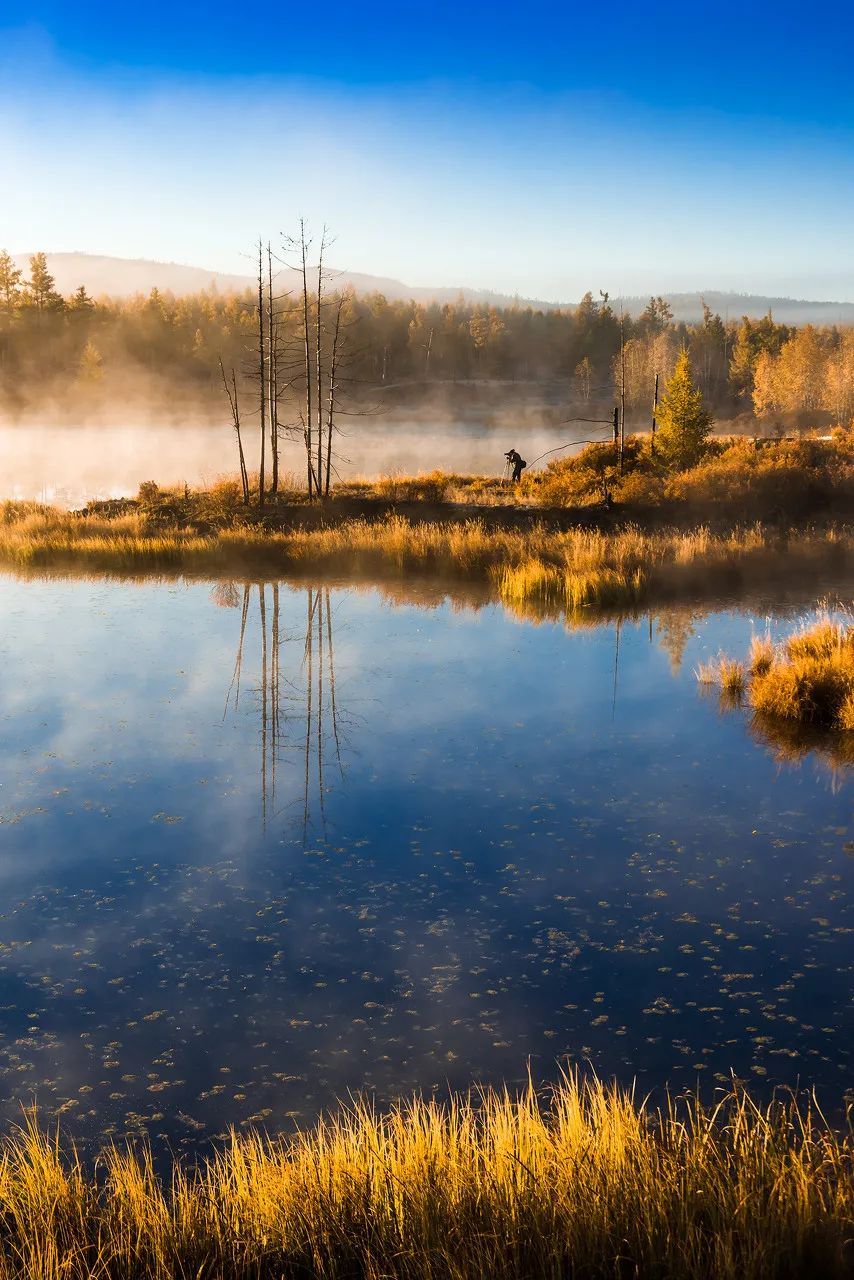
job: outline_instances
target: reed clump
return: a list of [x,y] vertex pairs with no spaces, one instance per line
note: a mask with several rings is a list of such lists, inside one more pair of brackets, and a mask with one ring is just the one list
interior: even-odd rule
[[752,727],[757,736],[780,749],[781,759],[800,758],[819,746],[838,761],[849,763],[854,759],[854,739],[847,740],[854,731],[854,626],[847,622],[824,618],[792,635],[780,645],[774,646],[767,636],[753,637],[747,666],[723,656],[715,663],[700,663],[696,671],[699,682],[720,685],[722,694],[741,702],[744,693],[753,712]]
[[851,1135],[830,1128],[813,1102],[785,1098],[760,1107],[739,1086],[709,1109],[695,1097],[667,1100],[660,1109],[638,1104],[626,1091],[569,1073],[548,1091],[487,1090],[441,1103],[415,1098],[383,1113],[362,1102],[321,1121],[314,1129],[285,1139],[243,1133],[192,1170],[178,1165],[166,1180],[157,1176],[149,1152],[108,1149],[89,1175],[74,1151],[64,1155],[56,1139],[43,1134],[33,1117],[5,1142],[0,1168],[0,1276],[12,1278],[132,1280],[274,1278],[465,1280],[565,1277],[689,1280],[789,1280],[820,1275],[828,1280],[851,1276],[854,1209]]
[[756,713],[821,728],[848,732],[853,726],[851,707],[854,700],[854,627],[838,622],[824,620],[788,639],[767,668],[754,674],[750,686],[750,702]]

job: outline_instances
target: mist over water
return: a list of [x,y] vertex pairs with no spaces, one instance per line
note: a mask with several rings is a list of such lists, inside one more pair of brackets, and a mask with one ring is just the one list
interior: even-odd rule
[[[238,470],[234,434],[228,425],[201,421],[187,425],[128,421],[118,425],[0,424],[0,499],[37,499],[71,507],[89,499],[135,495],[142,480],[154,480],[162,486],[205,483]],[[540,455],[587,432],[577,425],[529,425],[520,413],[515,426],[510,414],[504,425],[474,419],[467,421],[395,415],[345,425],[336,446],[340,479],[440,470],[467,473],[502,474],[505,451],[514,446],[531,463]],[[303,444],[286,440],[283,444],[280,467],[302,486],[305,463]],[[250,470],[257,469],[258,428],[246,431],[244,443]]]

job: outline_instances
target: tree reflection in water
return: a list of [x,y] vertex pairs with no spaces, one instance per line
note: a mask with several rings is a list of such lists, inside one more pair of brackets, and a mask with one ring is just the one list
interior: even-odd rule
[[[301,776],[300,794],[285,807],[297,806],[304,845],[314,833],[327,837],[326,799],[332,777],[345,778],[344,749],[349,745],[346,732],[353,719],[340,709],[337,698],[332,604],[330,587],[305,588],[305,622],[293,633],[283,633],[280,584],[274,583],[216,584],[213,594],[215,602],[224,607],[240,608],[241,616],[235,660],[222,718],[239,711],[247,637],[257,619],[260,645],[258,679],[253,686],[260,719],[260,812],[263,831],[282,814],[276,803],[283,768],[290,764]],[[282,641],[301,644],[301,659],[289,678],[286,668],[283,682]],[[288,601],[298,601],[298,592],[288,590]],[[258,609],[253,619],[253,600]]]

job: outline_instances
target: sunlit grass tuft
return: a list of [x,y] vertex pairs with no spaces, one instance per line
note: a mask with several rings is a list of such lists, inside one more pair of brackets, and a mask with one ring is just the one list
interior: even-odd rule
[[42,1134],[33,1120],[7,1140],[0,1168],[0,1275],[11,1278],[144,1280],[319,1277],[416,1280],[563,1277],[692,1280],[787,1280],[820,1275],[828,1280],[850,1276],[849,1241],[854,1230],[851,1136],[831,1130],[814,1104],[788,1098],[760,1107],[738,1086],[709,1109],[694,1097],[667,1100],[656,1110],[618,1088],[570,1074],[549,1090],[486,1090],[440,1102],[415,1098],[383,1113],[359,1102],[289,1139],[242,1133],[192,1170],[177,1166],[168,1182],[156,1177],[149,1153],[109,1149],[90,1177],[73,1151],[63,1156],[56,1141]]
[[841,623],[825,620],[790,637],[767,669],[755,675],[750,685],[750,701],[755,711],[761,714],[824,728],[845,730],[849,728],[850,703],[854,688],[854,628]]
[[[745,692],[760,724],[764,722],[770,733],[775,722],[844,734],[854,731],[854,625],[825,618],[791,636],[776,649],[767,638],[753,638],[747,669],[741,663],[723,657],[716,663],[702,663],[696,670],[698,680],[703,684],[718,683],[724,693],[739,700]],[[787,750],[791,750],[790,735],[784,734]]]
[[770,668],[774,660],[774,649],[770,637],[754,635],[751,640],[748,663],[749,672],[752,677],[764,675]]

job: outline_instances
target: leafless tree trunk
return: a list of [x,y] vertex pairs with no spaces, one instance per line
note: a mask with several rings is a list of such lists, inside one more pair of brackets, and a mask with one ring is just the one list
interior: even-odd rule
[[234,369],[231,370],[231,387],[228,382],[221,357],[219,361],[223,385],[230,404],[233,426],[236,434],[239,458],[239,463],[244,504],[249,505],[249,486],[241,435],[237,386]]
[[323,436],[322,337],[323,275],[323,261],[328,229],[324,226],[321,237],[318,256],[316,309],[315,326],[315,354],[317,433],[317,497],[321,497],[324,491],[323,474]]
[[327,418],[326,455],[326,468],[324,496],[329,497],[331,479],[331,470],[332,440],[334,428],[334,420],[337,366],[341,317],[344,298],[339,294],[336,310],[336,314],[330,362],[329,388]]
[[271,463],[271,480],[270,492],[273,497],[278,493],[278,468],[279,458],[278,425],[277,347],[277,336],[274,312],[272,260],[271,248],[268,241],[267,248],[268,286],[267,313],[268,333],[269,408]]
[[301,218],[300,223],[300,243],[303,291],[303,316],[305,375],[305,414],[303,427],[307,458],[307,487],[309,499],[313,493],[312,440],[312,387],[313,381],[309,329],[309,305],[306,255],[307,249],[305,222]]
[[263,247],[260,238],[258,244],[258,320],[259,324],[258,349],[260,396],[260,441],[259,498],[259,509],[263,509],[265,496],[265,456],[267,421],[266,408],[266,374],[263,287]]

